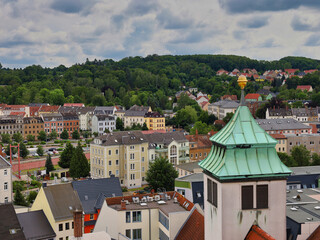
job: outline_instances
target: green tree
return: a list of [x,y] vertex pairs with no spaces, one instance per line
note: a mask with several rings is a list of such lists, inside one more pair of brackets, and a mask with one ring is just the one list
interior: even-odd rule
[[190,134],[192,134],[192,135],[196,134],[196,130],[198,130],[198,134],[207,134],[212,128],[205,123],[201,122],[202,121],[197,121],[194,125],[192,129],[190,130]]
[[124,125],[122,120],[120,120],[122,119],[118,117],[116,120],[116,129],[120,130],[121,131],[125,130],[124,129]]
[[70,167],[70,163],[74,152],[74,148],[72,144],[69,142],[68,141],[65,148],[62,152],[60,156],[60,161],[59,159],[58,165],[63,168],[68,168]]
[[11,141],[11,137],[10,134],[5,134],[7,133],[1,135],[2,141],[2,143],[7,143],[8,145]]
[[20,157],[25,158],[28,156],[29,152],[29,151],[24,143],[21,143],[19,144],[20,148]]
[[52,162],[51,155],[48,154],[46,159],[45,166],[47,175],[48,174],[52,171],[55,170],[55,169]]
[[107,128],[105,128],[104,133],[110,133],[110,130]]
[[27,136],[27,141],[31,142],[35,141],[35,136],[30,134],[28,135]]
[[47,135],[45,131],[40,131],[38,136],[38,140],[42,141],[46,141],[47,139]]
[[27,200],[31,205],[33,203],[36,198],[38,193],[35,191],[30,191],[28,197],[27,196]]
[[24,206],[28,206],[28,204],[25,198],[21,192],[19,188],[18,188],[15,193],[14,198],[14,204],[17,205]]
[[308,151],[304,145],[299,145],[301,146],[294,146],[291,151],[291,155],[296,163],[297,163],[297,166],[306,166],[310,165],[310,151]]
[[146,180],[149,184],[149,185],[152,189],[156,190],[159,188],[164,188],[168,191],[170,191],[174,190],[174,184],[175,178],[179,177],[178,176],[178,172],[174,169],[173,165],[166,159],[161,157],[160,158],[156,158],[150,165],[146,175]]
[[74,130],[76,131],[73,131],[72,136],[73,139],[80,139],[80,132],[79,134],[78,130]]
[[53,131],[49,134],[49,139],[52,140],[53,140],[57,139],[58,135],[58,134],[55,130],[51,130]]
[[148,130],[149,130],[146,123],[144,121],[143,127],[142,125],[142,130],[145,130],[143,131]]
[[98,132],[93,132],[94,137],[97,137],[98,136]]
[[280,159],[285,165],[289,167],[293,167],[297,166],[297,164],[294,160],[292,156],[288,155],[287,153],[277,152],[278,155]]
[[18,133],[14,133],[12,137],[12,138],[15,142],[19,142],[18,143],[23,141],[23,137],[21,133],[19,131]]
[[66,129],[64,129],[60,135],[60,138],[63,139],[69,139],[69,135]]
[[70,163],[70,170],[69,168],[70,175],[71,177],[76,178],[86,177],[89,175],[90,171],[90,167],[87,159],[84,153],[81,145],[79,141],[78,145],[75,150]]
[[43,156],[44,154],[44,150],[42,146],[40,145],[38,145],[37,149],[37,153],[39,156]]
[[226,124],[230,121],[234,114],[232,113],[227,113],[225,117],[224,116],[223,120]]
[[[5,150],[6,155],[10,156],[10,144],[8,144]],[[12,154],[16,154],[17,152],[17,148],[13,147],[12,149],[11,147]]]
[[311,165],[315,166],[320,165],[320,158],[319,154],[315,153],[313,153],[312,156],[312,160]]

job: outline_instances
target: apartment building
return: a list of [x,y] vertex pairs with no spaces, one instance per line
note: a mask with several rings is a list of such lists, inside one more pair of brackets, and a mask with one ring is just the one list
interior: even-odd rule
[[3,133],[9,134],[11,135],[15,133],[19,133],[23,134],[23,118],[19,116],[1,116],[0,119],[0,134],[5,134]]
[[[131,239],[140,239],[144,240],[151,239],[175,239],[181,232],[186,223],[195,210],[203,212],[200,208],[185,198],[180,194],[176,192],[162,192],[164,193],[136,195],[135,197],[129,196],[110,198],[105,199],[98,219],[95,227],[94,232],[105,231],[114,239],[118,239],[119,234]],[[198,225],[199,229],[204,225]]]
[[149,161],[153,161],[156,157],[162,157],[167,159],[174,165],[178,165],[182,163],[190,162],[189,155],[189,142],[183,132],[169,132],[163,133],[155,132],[153,133],[143,132],[145,137],[149,143]]
[[225,116],[226,118],[227,113],[235,113],[235,112],[239,105],[239,103],[235,101],[225,100],[221,100],[219,101],[208,105],[208,113],[211,114],[215,115],[218,119],[218,120],[222,120]]
[[[74,236],[74,212],[83,211],[81,203],[77,193],[72,187],[71,183],[66,183],[64,184],[60,184],[47,186],[43,186],[40,190],[31,208],[31,211],[43,210],[52,228],[56,234],[56,240],[68,240],[72,236]],[[81,230],[83,234],[83,229],[81,229]],[[82,217],[81,220],[83,222]],[[83,224],[80,225],[83,226]]]
[[96,132],[99,135],[101,135],[105,133],[106,129],[110,132],[113,132],[116,128],[116,118],[113,116],[104,114],[100,114],[98,115],[94,115],[92,118],[92,133]]
[[25,140],[29,134],[35,137],[36,140],[38,136],[40,132],[40,131],[44,131],[44,122],[42,118],[40,117],[27,117],[23,118],[23,136]]
[[96,115],[103,114],[110,115],[114,115],[116,110],[116,107],[114,106],[97,106],[96,108],[95,106],[94,114]]
[[197,161],[202,160],[207,157],[211,150],[212,144],[212,143],[210,140],[210,136],[206,135],[199,135],[197,131],[195,135],[186,135],[185,137],[188,139],[189,143],[189,151],[190,161]]
[[165,117],[157,112],[147,112],[144,117],[146,125],[149,130],[165,130]]
[[297,136],[298,135],[292,134],[286,134],[287,141],[287,153],[290,154],[293,147],[296,146],[304,145],[311,153],[311,154],[315,153],[320,154],[320,134],[301,134]]
[[40,115],[44,114],[59,113],[59,110],[60,106],[56,105],[51,106],[49,105],[41,105],[38,111],[39,116]]
[[146,113],[151,112],[152,112],[151,107],[147,106],[141,106],[133,105],[129,110],[125,111],[124,118],[124,127],[132,127],[133,124],[140,124],[141,126],[144,124],[145,120],[144,118]]
[[125,131],[121,132],[108,133],[97,138],[90,145],[90,156],[91,178],[105,178],[114,175],[120,179],[121,185],[130,188],[142,187],[140,186],[146,183],[145,179],[149,164],[148,159],[148,142],[145,136],[139,131]]
[[12,201],[12,173],[11,164],[4,158],[0,155],[0,184],[2,184],[2,186],[0,188],[0,204],[13,202]]
[[44,131],[48,134],[50,134],[54,129],[59,135],[62,133],[63,129],[63,118],[61,114],[59,113],[46,113],[42,115],[44,123]]
[[73,132],[75,131],[79,131],[79,120],[78,115],[74,112],[70,112],[66,113],[61,113],[63,122],[63,129],[66,129],[69,135],[69,137],[71,137]]
[[92,118],[94,114],[94,111],[95,107],[85,107],[81,108],[78,108],[77,115],[78,113],[79,121],[79,126],[81,130],[86,131],[91,130],[92,126]]
[[275,147],[277,152],[288,153],[287,144],[287,137],[283,134],[270,134],[270,136],[277,140],[277,143]]
[[266,110],[266,119],[281,119],[283,118],[290,119],[292,118],[300,122],[315,122],[319,120],[318,113],[318,107],[314,108],[306,108],[308,107],[302,108],[296,108],[288,109],[288,107],[284,108],[277,108],[279,109],[274,108],[272,109],[270,108]]

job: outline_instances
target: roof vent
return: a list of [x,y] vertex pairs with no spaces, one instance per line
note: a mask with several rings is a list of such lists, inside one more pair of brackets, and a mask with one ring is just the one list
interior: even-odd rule
[[118,140],[117,139],[114,140],[117,144]]
[[293,211],[297,211],[298,209],[294,207],[291,207],[290,210]]
[[85,200],[88,200],[88,196],[86,195],[84,196]]

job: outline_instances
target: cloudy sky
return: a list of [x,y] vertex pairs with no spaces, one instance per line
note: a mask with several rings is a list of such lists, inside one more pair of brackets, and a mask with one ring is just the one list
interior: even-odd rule
[[251,58],[271,60],[278,59],[285,56],[304,56],[319,59],[320,51],[320,1],[313,0],[160,0],[32,0],[0,0],[0,63],[6,67],[22,67],[33,64],[51,67],[62,64],[69,66],[75,63],[83,63],[87,57],[91,60],[111,58],[117,60],[130,56],[146,56],[150,54],[180,54],[231,54],[247,56]]

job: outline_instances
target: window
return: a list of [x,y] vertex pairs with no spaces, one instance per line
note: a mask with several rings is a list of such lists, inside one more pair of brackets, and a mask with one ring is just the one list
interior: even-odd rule
[[207,191],[208,193],[207,200],[216,207],[217,207],[217,184],[209,179],[207,181]]
[[143,148],[142,146],[141,151],[144,152],[144,147]]
[[242,209],[244,210],[249,209],[253,209],[253,187],[252,185],[250,186],[242,186]]
[[111,150],[109,150],[109,155],[111,155]]
[[113,175],[112,174],[112,171],[109,171],[109,176]]
[[119,153],[117,148],[115,152],[117,155]]
[[94,218],[94,214],[90,214],[90,220],[93,220]]
[[116,165],[119,165],[119,160],[116,160]]
[[134,153],[131,153],[130,156],[130,160],[134,160]]
[[165,228],[169,230],[169,220],[160,210],[159,212],[159,221]]
[[133,170],[135,169],[135,164],[130,164],[130,169]]
[[126,237],[128,237],[130,240],[131,238],[131,230],[130,229],[126,229],[126,235],[125,233]]
[[132,222],[141,222],[141,211],[133,211],[132,214]]
[[146,171],[145,170],[143,166],[142,168],[142,172]]
[[130,149],[133,150],[134,150],[134,146],[130,146]]
[[59,231],[63,231],[63,224],[59,224]]
[[257,206],[255,206],[259,209],[268,208],[268,185],[257,185],[256,188],[256,192],[257,196],[256,201]]
[[8,200],[8,197],[5,197],[4,202],[6,203],[10,202]]
[[74,222],[72,222],[72,229],[74,229]]
[[116,176],[120,175],[119,174],[119,170],[116,170]]
[[135,180],[135,174],[130,174],[130,178],[131,180]]
[[69,222],[65,223],[65,229],[68,230],[69,230]]
[[4,170],[4,174],[6,177],[7,173],[7,169]]
[[142,162],[144,162],[144,157],[142,157]]
[[141,240],[142,238],[142,236],[141,231],[142,233],[141,229],[134,229],[132,230],[133,240]]
[[8,190],[8,182],[5,182],[4,185],[4,190]]
[[131,221],[131,217],[130,212],[126,212],[126,223],[130,223]]
[[109,161],[109,166],[113,165],[112,164],[112,161]]

